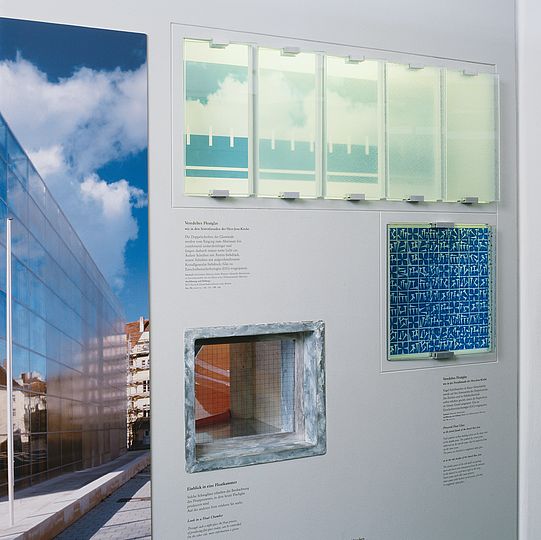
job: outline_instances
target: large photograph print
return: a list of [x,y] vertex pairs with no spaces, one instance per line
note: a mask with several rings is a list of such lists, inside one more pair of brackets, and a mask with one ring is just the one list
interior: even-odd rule
[[[7,494],[8,444],[7,416],[6,305],[6,220],[12,218],[12,317],[13,457],[16,499],[23,497],[23,489],[77,470],[104,465],[126,454],[130,433],[127,426],[128,344],[137,344],[143,335],[148,336],[147,178],[147,94],[146,35],[6,19],[0,19],[0,496]],[[139,415],[149,421],[148,370],[145,379],[132,386],[135,390],[145,382],[146,414]],[[128,322],[136,322],[137,326],[127,340]]]

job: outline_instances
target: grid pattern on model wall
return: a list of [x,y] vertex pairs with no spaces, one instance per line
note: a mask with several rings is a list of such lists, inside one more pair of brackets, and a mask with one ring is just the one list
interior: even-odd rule
[[393,357],[445,351],[489,351],[492,347],[492,235],[490,226],[456,226],[438,228],[427,225],[401,226],[388,226],[389,287],[388,291],[389,313],[389,357]]
[[207,443],[215,440],[254,435],[294,431],[295,359],[295,339],[263,339],[204,344],[196,351],[195,366],[196,434],[198,443]]

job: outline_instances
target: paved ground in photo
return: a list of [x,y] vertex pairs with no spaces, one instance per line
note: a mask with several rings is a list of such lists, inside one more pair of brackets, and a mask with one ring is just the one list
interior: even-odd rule
[[66,530],[56,537],[56,540],[151,540],[151,534],[150,468],[147,467],[130,480]]
[[14,504],[15,526],[9,527],[7,497],[0,498],[0,540],[14,540],[22,535],[31,533],[35,537],[50,537],[52,530],[60,530],[65,521],[69,523],[95,500],[100,500],[123,484],[149,464],[149,451],[128,452],[113,460],[99,466],[61,475],[20,490],[16,490]]

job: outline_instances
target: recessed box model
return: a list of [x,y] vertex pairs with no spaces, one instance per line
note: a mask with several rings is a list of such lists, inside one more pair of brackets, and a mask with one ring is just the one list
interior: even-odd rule
[[285,323],[189,329],[185,335],[185,411],[186,433],[186,469],[189,473],[325,454],[326,449],[325,390],[324,359],[324,322]]

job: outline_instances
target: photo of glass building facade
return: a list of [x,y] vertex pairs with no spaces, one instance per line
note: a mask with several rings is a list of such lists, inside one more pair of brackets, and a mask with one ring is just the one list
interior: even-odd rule
[[62,473],[99,465],[117,457],[126,450],[126,386],[127,356],[123,312],[118,300],[5,121],[0,114],[0,496],[7,493],[6,364],[6,217],[12,217],[13,381],[15,475],[16,490]]

